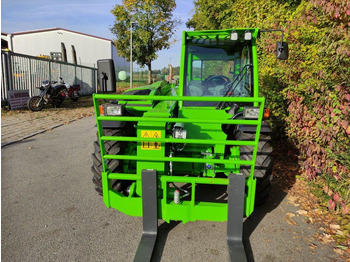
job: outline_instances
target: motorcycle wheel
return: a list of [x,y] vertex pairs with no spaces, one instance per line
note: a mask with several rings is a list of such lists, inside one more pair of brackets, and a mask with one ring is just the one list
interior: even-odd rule
[[53,107],[55,108],[59,106],[63,103],[64,99],[53,99],[52,104]]
[[79,97],[78,92],[73,92],[71,98],[72,102],[77,102]]
[[44,103],[43,98],[42,100],[40,96],[35,96],[30,98],[27,104],[28,108],[32,111],[40,111],[42,110],[44,106]]

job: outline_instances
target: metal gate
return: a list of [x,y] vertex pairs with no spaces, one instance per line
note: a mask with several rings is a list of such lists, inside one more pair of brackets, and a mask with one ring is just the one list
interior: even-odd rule
[[1,51],[2,74],[1,83],[1,100],[3,101],[7,100],[8,94],[7,90],[29,90],[29,96],[39,95],[39,91],[35,87],[41,86],[43,80],[57,81],[59,76],[62,77],[66,84],[80,84],[81,88],[80,93],[83,95],[88,95],[96,92],[97,84],[97,69],[90,67],[46,59],[22,54],[14,53],[10,51]]

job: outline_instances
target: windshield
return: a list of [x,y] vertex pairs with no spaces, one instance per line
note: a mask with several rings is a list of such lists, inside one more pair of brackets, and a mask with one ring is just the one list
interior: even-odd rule
[[42,81],[42,86],[46,86],[45,87],[50,85],[50,81],[49,80],[46,80]]
[[[205,45],[205,40],[200,43],[188,43],[186,51],[186,60],[187,72],[184,84],[184,96],[215,96],[219,97],[226,96],[239,96],[247,97],[251,96],[253,88],[252,73],[251,48],[249,44],[241,45],[233,45],[232,42],[226,42],[218,40],[208,41]],[[210,45],[214,42],[215,46]]]

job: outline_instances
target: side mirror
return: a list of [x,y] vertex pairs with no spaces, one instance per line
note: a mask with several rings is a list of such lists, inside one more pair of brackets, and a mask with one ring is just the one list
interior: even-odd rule
[[287,42],[277,42],[276,49],[276,53],[277,59],[283,60],[287,60],[289,55],[288,44]]
[[112,92],[116,92],[116,76],[115,72],[114,63],[112,59],[102,59],[97,61],[97,74],[98,80],[100,87],[100,91],[101,93]]

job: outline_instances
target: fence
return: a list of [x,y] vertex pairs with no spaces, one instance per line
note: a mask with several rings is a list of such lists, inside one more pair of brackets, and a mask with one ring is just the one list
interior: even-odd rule
[[7,90],[29,90],[29,96],[39,95],[39,90],[34,87],[40,86],[43,80],[57,81],[59,76],[62,77],[66,84],[80,84],[81,88],[80,93],[82,95],[88,95],[96,92],[97,84],[97,69],[90,67],[45,59],[11,52],[9,51],[1,51],[2,74],[1,87],[1,97],[2,101],[7,100]]

